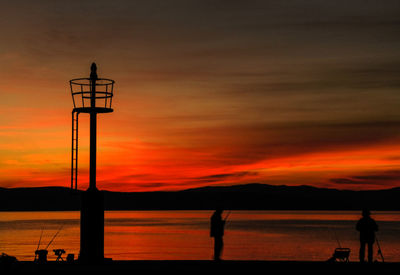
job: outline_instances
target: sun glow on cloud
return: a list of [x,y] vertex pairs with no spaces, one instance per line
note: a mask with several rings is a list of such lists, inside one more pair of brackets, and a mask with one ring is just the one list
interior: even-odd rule
[[[0,187],[45,186],[70,186],[71,102],[68,79],[88,76],[90,64],[94,61],[98,64],[99,77],[116,79],[114,106],[115,113],[98,116],[98,185],[100,189],[129,191],[177,190],[208,185],[223,185],[249,183],[300,185],[347,189],[379,189],[399,186],[400,145],[399,43],[397,6],[390,1],[378,4],[358,0],[330,3],[322,1],[269,2],[263,1],[250,3],[233,1],[215,3],[162,1],[134,2],[118,0],[112,2],[99,0],[95,7],[87,2],[42,2],[22,1],[4,4],[0,27],[4,42],[0,50]],[[83,190],[88,184],[88,116],[82,115],[80,121],[79,185]]]

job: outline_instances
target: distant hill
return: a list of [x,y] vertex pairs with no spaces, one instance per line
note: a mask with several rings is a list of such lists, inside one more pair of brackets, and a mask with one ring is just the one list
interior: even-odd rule
[[[172,192],[116,192],[104,191],[106,210],[191,210],[214,209],[216,205],[222,205],[225,209],[248,210],[357,210],[367,206],[374,210],[400,210],[400,205],[397,201],[400,197],[400,188],[372,191],[356,191],[319,188],[308,186],[276,186],[256,183],[252,184],[217,187],[211,186]],[[79,210],[82,191],[72,191],[68,188],[60,187],[41,187],[39,188],[0,188],[0,211],[47,211]]]

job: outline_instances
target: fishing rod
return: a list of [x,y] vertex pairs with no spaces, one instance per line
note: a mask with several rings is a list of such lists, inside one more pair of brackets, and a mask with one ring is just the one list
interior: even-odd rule
[[227,221],[227,220],[231,213],[231,210],[229,210],[227,214],[223,220],[226,221]]
[[339,246],[339,248],[342,248],[341,244],[338,238],[335,230],[333,230],[334,232],[335,238]]
[[378,255],[382,256],[381,257],[383,263],[384,261],[384,256],[383,256],[381,248],[377,237],[375,236],[376,241],[378,249]]
[[39,249],[43,233],[43,227],[42,227],[40,236],[37,247],[35,251],[35,257],[34,259],[36,262],[38,254],[36,253]]
[[36,250],[38,250],[40,245],[43,233],[43,229],[42,227],[40,236]]
[[61,230],[63,227],[63,225],[62,225],[53,237],[46,247],[45,250],[47,250],[47,249],[50,245]]

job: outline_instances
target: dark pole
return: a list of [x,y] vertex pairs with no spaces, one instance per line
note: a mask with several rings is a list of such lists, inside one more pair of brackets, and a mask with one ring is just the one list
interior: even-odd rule
[[96,190],[96,160],[97,138],[97,113],[95,109],[96,105],[96,80],[98,79],[97,72],[97,67],[95,63],[92,63],[91,68],[90,80],[91,82],[91,101],[90,124],[90,167],[89,190]]
[[90,82],[91,105],[90,112],[90,167],[89,188],[82,194],[81,209],[81,242],[80,259],[84,262],[102,262],[104,259],[104,198],[103,193],[96,188],[96,164],[97,120],[96,97],[96,92],[97,68],[94,62],[91,67]]

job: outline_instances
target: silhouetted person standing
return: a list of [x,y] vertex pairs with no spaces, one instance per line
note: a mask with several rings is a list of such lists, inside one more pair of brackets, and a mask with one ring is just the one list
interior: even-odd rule
[[224,232],[225,220],[222,219],[222,214],[223,210],[221,208],[217,208],[216,210],[211,217],[210,228],[210,236],[214,238],[214,260],[219,262],[223,247],[223,238]]
[[368,245],[368,262],[372,263],[373,257],[373,245],[375,241],[375,232],[378,231],[378,227],[375,221],[375,220],[370,217],[370,211],[366,209],[364,209],[362,213],[362,217],[357,223],[356,228],[360,233],[360,245],[359,258],[360,262],[364,262],[365,252],[365,246]]

